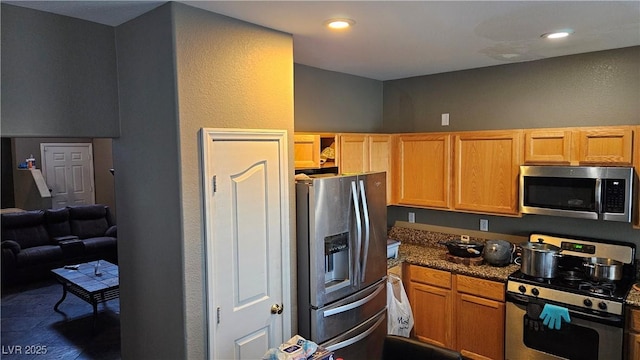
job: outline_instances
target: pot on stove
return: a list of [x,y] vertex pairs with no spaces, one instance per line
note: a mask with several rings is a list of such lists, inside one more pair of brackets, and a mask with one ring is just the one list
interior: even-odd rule
[[557,270],[558,258],[563,257],[560,253],[561,249],[557,246],[540,242],[524,242],[519,245],[522,249],[521,264],[521,272],[526,275],[538,278],[555,278]]
[[607,258],[590,257],[584,259],[583,265],[585,269],[585,273],[594,281],[616,281],[621,279],[623,274],[623,263],[619,261]]

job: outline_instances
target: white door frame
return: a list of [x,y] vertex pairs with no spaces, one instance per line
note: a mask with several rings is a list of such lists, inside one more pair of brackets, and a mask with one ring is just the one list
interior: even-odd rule
[[[46,172],[46,160],[45,149],[48,147],[87,147],[89,154],[90,177],[91,195],[91,203],[95,204],[96,189],[95,188],[95,176],[94,163],[92,143],[41,143],[40,146],[41,160],[41,164],[42,172],[48,187],[49,185]],[[52,193],[52,201],[54,195]]]
[[262,130],[215,128],[201,128],[201,147],[200,165],[202,170],[201,185],[204,194],[203,199],[203,206],[205,257],[205,285],[207,328],[205,329],[207,338],[207,353],[209,359],[213,359],[215,354],[216,304],[214,275],[209,272],[215,269],[215,263],[213,251],[214,238],[208,220],[213,213],[211,203],[205,200],[212,198],[213,185],[208,175],[211,170],[209,155],[214,140],[266,140],[278,142],[280,161],[279,175],[281,179],[280,183],[281,205],[281,225],[282,243],[281,247],[282,265],[282,299],[289,302],[284,308],[283,315],[283,341],[287,341],[291,333],[291,322],[293,306],[291,295],[291,261],[290,244],[289,177],[287,131],[283,130]]

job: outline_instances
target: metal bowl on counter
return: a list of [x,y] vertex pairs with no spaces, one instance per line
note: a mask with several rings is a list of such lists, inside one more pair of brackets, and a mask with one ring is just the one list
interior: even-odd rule
[[487,240],[482,254],[484,260],[491,265],[496,266],[505,266],[511,263],[513,251],[515,250],[515,246],[509,242],[504,240]]

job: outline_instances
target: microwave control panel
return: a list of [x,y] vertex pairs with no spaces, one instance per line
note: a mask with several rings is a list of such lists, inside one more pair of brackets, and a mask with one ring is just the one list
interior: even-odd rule
[[604,179],[603,206],[603,211],[607,213],[625,213],[625,199],[626,185],[624,179]]

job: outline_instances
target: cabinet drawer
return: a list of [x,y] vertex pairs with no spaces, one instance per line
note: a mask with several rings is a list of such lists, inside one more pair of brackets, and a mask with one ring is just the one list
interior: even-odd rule
[[640,332],[640,309],[629,309],[628,316],[628,326],[629,330],[636,332]]
[[410,277],[411,281],[421,283],[427,284],[449,289],[451,288],[451,273],[447,271],[438,270],[419,266],[412,265],[410,268]]
[[456,284],[457,292],[461,293],[465,293],[478,296],[485,298],[505,302],[505,286],[503,283],[461,275],[456,275]]

